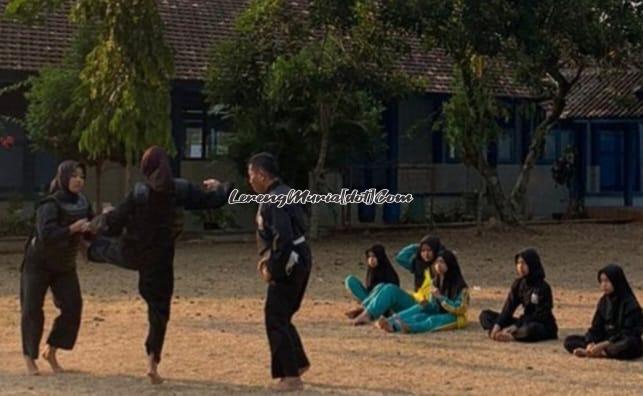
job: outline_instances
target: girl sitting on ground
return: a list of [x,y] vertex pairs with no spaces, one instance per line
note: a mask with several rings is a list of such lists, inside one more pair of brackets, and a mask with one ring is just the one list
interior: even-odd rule
[[[386,253],[384,246],[380,244],[376,244],[366,250],[365,255],[367,270],[364,285],[356,276],[350,275],[345,279],[345,286],[355,299],[359,302],[363,302],[378,285],[389,284],[399,286],[399,278]],[[347,312],[346,315],[350,318],[354,318],[363,311],[362,305]]]
[[598,279],[600,287],[604,294],[599,300],[590,328],[585,335],[572,335],[566,338],[564,345],[566,350],[578,357],[625,359],[636,359],[643,356],[642,339],[643,316],[640,305],[629,284],[621,267],[611,263],[598,272]]
[[451,251],[443,250],[437,256],[434,266],[435,277],[430,300],[424,301],[388,318],[381,318],[376,323],[376,327],[388,332],[422,333],[464,328],[467,323],[466,313],[469,302],[468,286],[463,277],[456,257]]

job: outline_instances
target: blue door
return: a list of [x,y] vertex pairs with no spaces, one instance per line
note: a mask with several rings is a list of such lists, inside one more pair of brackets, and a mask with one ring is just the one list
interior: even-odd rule
[[623,192],[625,187],[625,133],[621,130],[602,130],[600,133],[600,183],[601,191],[606,192]]

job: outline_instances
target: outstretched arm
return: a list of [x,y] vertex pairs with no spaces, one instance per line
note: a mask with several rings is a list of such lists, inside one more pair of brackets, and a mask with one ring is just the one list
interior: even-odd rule
[[187,210],[194,210],[215,209],[221,207],[226,203],[231,192],[234,187],[232,183],[222,183],[215,179],[209,179],[203,182],[204,190],[184,179],[176,179],[177,204]]

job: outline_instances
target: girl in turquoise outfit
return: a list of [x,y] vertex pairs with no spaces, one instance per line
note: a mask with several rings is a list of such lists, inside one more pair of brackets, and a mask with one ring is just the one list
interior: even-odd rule
[[[399,285],[399,278],[386,253],[384,246],[380,244],[376,244],[366,250],[365,255],[367,266],[366,278],[364,285],[356,276],[350,275],[345,279],[345,285],[347,289],[358,302],[362,303],[378,285],[386,284]],[[361,306],[345,313],[350,318],[354,318],[363,311],[363,307]]]
[[387,319],[383,317],[376,322],[376,327],[388,332],[420,333],[463,328],[467,323],[466,311],[469,303],[468,287],[463,277],[456,256],[450,251],[444,250],[439,253],[434,265],[435,277],[430,300],[413,306],[394,315]]
[[[396,256],[396,260],[400,265],[414,273],[416,286],[415,291],[407,291],[394,284],[380,284],[362,302],[363,311],[351,322],[355,325],[362,325],[370,323],[389,311],[400,312],[430,298],[430,294],[433,274],[432,264],[441,246],[440,242],[437,237],[426,236],[417,244],[411,244],[402,249]],[[424,271],[422,278],[417,275],[419,271]]]

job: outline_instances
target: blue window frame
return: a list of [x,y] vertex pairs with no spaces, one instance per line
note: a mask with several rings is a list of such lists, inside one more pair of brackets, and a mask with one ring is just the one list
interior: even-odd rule
[[497,145],[497,157],[498,163],[503,164],[511,164],[515,163],[516,159],[516,132],[515,128],[506,128],[503,132],[499,137]]
[[600,132],[599,145],[600,187],[601,191],[606,192],[619,192],[624,190],[625,184],[625,144],[623,131],[604,130]]
[[575,136],[573,130],[565,130],[557,129],[550,132],[546,137],[543,152],[536,163],[543,165],[551,164],[562,155],[567,147],[575,145]]
[[230,133],[224,130],[225,126],[222,122],[215,122],[215,119],[207,116],[205,109],[200,108],[188,109],[183,111],[183,124],[185,128],[185,137],[183,155],[183,159],[192,160],[201,160],[210,159],[215,155],[226,155],[228,152],[228,145],[230,137]]

